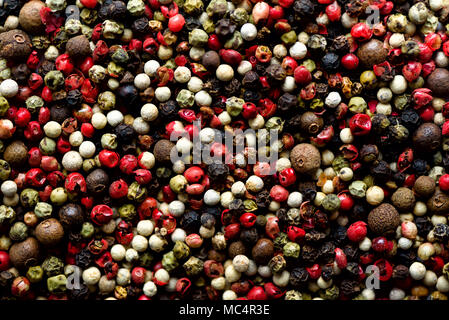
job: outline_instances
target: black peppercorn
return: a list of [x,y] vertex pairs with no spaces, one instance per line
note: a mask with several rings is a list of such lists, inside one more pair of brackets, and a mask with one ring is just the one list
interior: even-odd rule
[[100,195],[107,191],[109,187],[109,175],[102,169],[96,169],[90,173],[87,177],[86,180],[87,188],[89,192],[95,195]]
[[175,120],[178,115],[179,107],[178,107],[176,102],[172,100],[168,100],[168,101],[159,105],[159,113],[167,120],[165,121],[170,121]]
[[309,274],[306,269],[307,268],[301,267],[296,267],[290,272],[290,276],[289,283],[294,287],[298,288],[308,282],[309,278]]
[[86,269],[93,261],[93,256],[88,249],[84,248],[86,249],[81,250],[75,257],[75,264],[79,267],[83,269]]
[[226,179],[229,174],[229,167],[223,163],[215,162],[208,166],[207,171],[208,175],[211,180],[212,183],[223,183],[227,180]]
[[180,222],[180,226],[187,232],[192,233],[197,232],[200,226],[201,226],[200,217],[198,213],[194,211],[187,211],[181,218]]
[[323,69],[328,72],[334,72],[339,68],[340,64],[340,59],[338,55],[334,53],[330,52],[328,52],[322,57],[322,61],[321,59]]

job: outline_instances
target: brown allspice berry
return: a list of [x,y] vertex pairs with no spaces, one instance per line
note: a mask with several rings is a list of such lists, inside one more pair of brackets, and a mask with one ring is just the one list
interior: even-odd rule
[[41,19],[40,10],[46,6],[42,1],[37,0],[33,0],[24,4],[20,11],[19,16],[19,23],[22,28],[26,31],[33,34],[38,34],[44,30],[44,25]]
[[95,169],[87,176],[86,180],[87,188],[89,192],[95,195],[99,195],[105,192],[109,187],[109,177],[107,173],[102,169]]
[[400,219],[399,214],[395,207],[388,203],[384,203],[370,211],[368,218],[368,225],[371,230],[375,233],[381,235],[389,235],[393,234],[400,223]]
[[219,54],[215,51],[210,50],[212,51],[208,51],[203,55],[202,59],[202,63],[205,68],[209,70],[215,70],[220,64],[220,59]]
[[427,198],[429,197],[435,192],[436,184],[434,179],[428,176],[421,176],[416,179],[416,180],[413,187],[414,192],[419,196]]
[[274,245],[272,241],[266,238],[260,238],[256,243],[252,249],[252,255],[256,263],[264,265],[268,263],[269,260],[273,257],[274,251]]
[[53,246],[57,244],[61,241],[64,236],[64,232],[63,228],[61,224],[56,218],[50,218],[43,221],[36,227],[35,234],[39,242],[46,246]]
[[83,57],[87,56],[91,54],[91,49],[90,44],[88,38],[84,35],[80,35],[69,39],[67,42],[66,46],[66,50],[68,54],[72,57]]
[[302,131],[306,133],[311,134],[313,135],[318,133],[322,128],[324,123],[322,118],[318,116],[315,113],[308,111],[301,115],[300,122],[300,126]]
[[1,33],[0,34],[0,57],[8,59],[16,60],[20,60],[28,57],[32,50],[32,46],[30,38],[26,33],[19,29],[16,29]]
[[436,150],[440,147],[442,138],[441,130],[436,124],[432,123],[424,123],[420,125],[413,135],[413,144],[416,150],[427,153],[428,152],[432,152]]
[[245,244],[242,241],[238,240],[240,241],[235,241],[230,244],[228,248],[228,254],[231,259],[238,255],[245,255],[246,253],[246,248]]
[[213,260],[219,262],[224,262],[226,259],[226,253],[222,251],[218,251],[214,249],[213,249],[208,252],[208,258],[209,260]]
[[437,187],[433,195],[429,198],[427,202],[427,206],[431,213],[438,214],[448,215],[449,213],[449,195],[441,191],[439,187]]
[[357,55],[361,63],[366,67],[370,68],[374,65],[385,61],[388,54],[388,50],[384,46],[383,42],[376,39],[372,39],[367,42],[363,44],[359,47],[357,51]]
[[434,95],[444,97],[449,95],[449,72],[447,69],[443,68],[436,68],[427,78],[427,87],[432,91]]
[[415,198],[414,194],[412,190],[405,187],[400,187],[392,194],[391,199],[391,200],[393,204],[398,210],[403,212],[406,211],[411,211],[413,208],[415,204]]
[[74,203],[70,203],[63,206],[59,211],[59,219],[61,223],[64,227],[69,228],[69,229],[74,227],[79,226],[84,222],[84,215],[83,208],[79,205]]
[[170,161],[170,155],[175,145],[174,143],[166,139],[162,139],[162,140],[157,141],[154,147],[153,153],[157,162],[166,162]]
[[7,146],[4,152],[3,156],[4,160],[8,162],[12,167],[19,167],[25,164],[27,160],[27,154],[28,150],[25,144],[21,141],[14,141],[9,145]]
[[304,174],[312,174],[320,167],[321,163],[321,155],[319,151],[316,147],[311,144],[302,143],[295,146],[292,150],[290,154],[290,158],[293,168],[298,172]]
[[13,244],[9,250],[9,254],[12,265],[20,269],[36,265],[39,260],[40,251],[38,242],[34,237],[30,237],[25,240],[21,242]]

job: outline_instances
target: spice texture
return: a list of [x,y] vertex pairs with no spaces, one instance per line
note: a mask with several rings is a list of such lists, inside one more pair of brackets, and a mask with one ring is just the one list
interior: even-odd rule
[[228,0],[2,0],[0,9],[0,300],[448,300],[449,285],[449,0]]

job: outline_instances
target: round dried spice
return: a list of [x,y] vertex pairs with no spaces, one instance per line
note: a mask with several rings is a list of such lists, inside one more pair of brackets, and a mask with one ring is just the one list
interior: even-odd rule
[[427,206],[430,211],[431,212],[435,214],[441,214],[448,215],[449,211],[449,195],[443,192],[438,188],[436,188],[435,193],[429,198],[427,202]]
[[379,235],[391,235],[396,229],[400,223],[400,219],[398,211],[392,205],[387,203],[383,203],[371,211],[368,216],[368,225],[370,229],[375,233]]
[[21,60],[29,56],[32,50],[32,47],[30,37],[24,32],[21,30],[16,29],[6,32],[0,33],[0,57],[8,59]]
[[388,50],[384,46],[383,42],[379,40],[375,39],[371,39],[371,40],[363,44],[358,48],[357,52],[357,56],[363,65],[368,68],[372,68],[373,65],[380,64],[386,60],[388,54]]
[[405,187],[401,187],[396,190],[391,197],[391,200],[393,204],[398,210],[403,212],[412,210],[415,204],[415,197],[412,190],[409,189]]
[[175,145],[174,143],[169,140],[165,139],[161,140],[160,140],[154,145],[154,149],[153,153],[156,160],[156,161],[161,162],[166,162],[170,161],[170,155],[172,150]]
[[64,236],[64,232],[63,228],[61,224],[58,220],[54,218],[50,218],[43,221],[37,226],[35,231],[37,240],[45,246],[53,246],[57,244],[61,241]]
[[290,158],[293,168],[298,172],[304,174],[312,174],[320,167],[321,163],[321,155],[318,149],[311,144],[303,143],[295,146],[290,154]]
[[256,243],[252,249],[252,255],[256,263],[265,265],[273,257],[274,251],[274,245],[272,241],[266,238],[260,238]]
[[27,154],[28,150],[25,144],[21,141],[15,141],[6,147],[3,157],[12,167],[19,167],[23,165],[27,160]]
[[40,255],[40,250],[38,241],[34,237],[30,237],[25,240],[21,242],[13,244],[9,251],[10,259],[12,264],[19,269],[36,265],[38,263]]
[[432,123],[424,123],[420,125],[413,135],[413,144],[415,148],[419,151],[426,152],[431,152],[435,151],[440,147],[441,143],[442,136],[440,128],[436,124]]
[[44,25],[41,19],[40,10],[46,6],[42,1],[37,0],[33,0],[24,4],[19,14],[19,23],[22,28],[26,31],[33,34],[37,34],[43,32]]
[[444,97],[449,96],[449,72],[447,69],[443,68],[436,68],[427,78],[427,87],[437,96],[439,96]]
[[81,35],[68,39],[66,46],[66,50],[69,55],[73,57],[83,57],[87,56],[91,54],[91,50],[89,41],[86,36],[82,35]]
[[413,191],[419,196],[426,198],[430,197],[434,192],[436,187],[436,184],[434,179],[428,176],[421,176],[416,179],[416,180],[414,184]]

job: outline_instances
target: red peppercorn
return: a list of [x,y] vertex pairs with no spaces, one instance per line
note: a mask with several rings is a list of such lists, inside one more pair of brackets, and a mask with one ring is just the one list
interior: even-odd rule
[[47,86],[43,86],[45,87],[42,89],[41,95],[42,99],[46,102],[52,102],[53,98],[52,97],[52,92]]
[[358,221],[350,225],[347,231],[347,235],[349,240],[355,242],[359,242],[363,240],[366,236],[367,234],[367,230],[366,223],[362,221]]
[[57,149],[59,153],[64,154],[71,150],[71,145],[67,138],[60,136],[57,141],[56,146]]
[[86,7],[90,9],[91,9],[95,8],[97,4],[97,0],[80,0],[81,4]]
[[305,235],[305,230],[296,226],[289,226],[287,229],[287,236],[290,241],[296,242],[302,239]]
[[240,224],[238,223],[234,223],[227,225],[224,229],[224,235],[226,240],[231,240],[237,237],[240,233]]
[[180,32],[185,24],[185,20],[183,16],[179,13],[169,18],[168,27],[172,32]]
[[424,43],[433,51],[440,49],[442,41],[442,40],[439,34],[437,33],[433,33],[433,32],[425,36]]
[[60,55],[56,58],[55,63],[56,69],[62,72],[66,75],[70,74],[73,71],[74,67],[73,63],[71,60],[70,56],[67,54],[64,54]]
[[11,294],[17,297],[24,297],[29,294],[30,288],[30,282],[26,277],[20,276],[16,278],[15,278],[11,286]]
[[31,90],[36,90],[40,87],[41,87],[43,83],[43,79],[42,76],[36,73],[32,73],[29,78],[28,81],[28,86],[29,86]]
[[10,260],[8,252],[4,251],[0,251],[0,271],[4,271],[8,269],[9,269],[10,265]]
[[279,202],[283,202],[287,200],[290,192],[280,185],[276,185],[272,187],[270,191],[270,197],[275,201]]
[[224,62],[231,65],[239,65],[242,60],[242,56],[238,51],[231,49],[223,49],[219,50],[219,55]]
[[335,254],[335,260],[337,264],[338,268],[342,269],[346,268],[347,264],[347,259],[346,255],[342,249],[338,248],[337,248],[334,250]]
[[365,23],[361,22],[356,24],[351,28],[351,36],[355,39],[359,41],[364,41],[368,40],[372,37],[373,33],[372,29]]
[[310,278],[314,279],[318,279],[321,275],[322,270],[320,265],[319,264],[315,264],[311,267],[306,267],[306,269],[309,274]]
[[176,283],[175,288],[176,292],[182,296],[186,295],[189,291],[191,287],[191,280],[188,278],[187,278],[183,277],[185,278],[180,278]]
[[113,210],[108,206],[104,204],[101,204],[96,206],[92,209],[90,217],[93,222],[98,225],[103,225],[108,223],[113,217]]
[[326,7],[325,11],[328,17],[331,22],[339,21],[341,17],[341,8],[337,1],[334,1],[334,2]]
[[120,159],[119,155],[115,152],[110,150],[101,150],[99,154],[99,160],[101,164],[102,165],[109,168],[113,168],[118,165]]
[[204,172],[200,167],[196,166],[189,168],[184,172],[184,176],[189,183],[196,183],[200,181],[204,176]]
[[24,127],[30,122],[31,118],[31,114],[27,108],[19,108],[15,114],[14,120],[15,124],[19,127]]
[[45,184],[46,180],[46,176],[44,172],[41,169],[37,168],[33,168],[28,171],[27,172],[25,176],[25,182],[28,186],[37,187],[41,187]]
[[146,273],[146,269],[142,267],[134,267],[132,270],[131,275],[131,279],[134,284],[139,285],[140,285],[144,284],[145,280]]
[[243,227],[247,228],[251,228],[256,222],[256,218],[257,218],[255,214],[249,212],[242,214],[240,217],[240,222]]
[[81,128],[80,130],[83,136],[88,138],[92,138],[95,132],[95,129],[92,124],[88,123],[83,123],[81,124]]
[[341,62],[343,67],[348,70],[353,70],[357,69],[358,65],[359,65],[359,61],[358,57],[354,54],[352,53],[348,53],[342,57]]
[[31,167],[39,167],[41,162],[42,156],[42,154],[39,148],[37,147],[32,147],[28,152],[28,162]]
[[247,296],[248,300],[267,300],[268,298],[263,287],[259,286],[255,286],[248,292]]
[[138,169],[134,171],[133,170],[135,181],[137,182],[141,185],[144,185],[149,183],[152,179],[152,175],[150,171],[146,169]]
[[44,170],[48,172],[55,171],[59,169],[59,164],[56,158],[52,156],[42,156],[40,167]]
[[282,186],[287,187],[295,183],[296,181],[296,174],[293,168],[286,168],[279,172],[278,178],[279,176],[279,181]]
[[286,292],[281,290],[271,282],[269,282],[264,284],[264,289],[268,298],[271,299],[279,299],[283,297],[285,293]]
[[280,231],[279,222],[279,218],[277,217],[269,217],[265,226],[265,232],[268,237],[272,239],[274,239],[279,235]]
[[370,115],[358,113],[360,114],[356,114],[350,119],[349,124],[350,129],[353,135],[358,136],[360,136],[365,135],[369,133],[371,129],[371,120],[369,116]]
[[445,136],[449,136],[449,120],[445,122],[442,127],[442,135]]
[[65,188],[68,192],[72,194],[85,193],[87,190],[87,185],[84,177],[81,173],[73,172],[68,175],[65,181]]
[[403,76],[405,77],[407,81],[412,82],[415,80],[419,77],[422,70],[422,64],[418,62],[410,61],[412,62],[409,62],[405,65],[404,66],[402,70]]
[[442,191],[449,191],[449,174],[443,174],[439,179],[439,186]]
[[294,78],[296,83],[303,85],[305,85],[311,82],[312,78],[312,76],[309,70],[304,66],[298,66],[294,71]]
[[354,201],[353,199],[348,192],[343,191],[338,194],[338,198],[340,199],[340,210],[344,211],[348,211],[349,210],[353,207],[354,203]]

